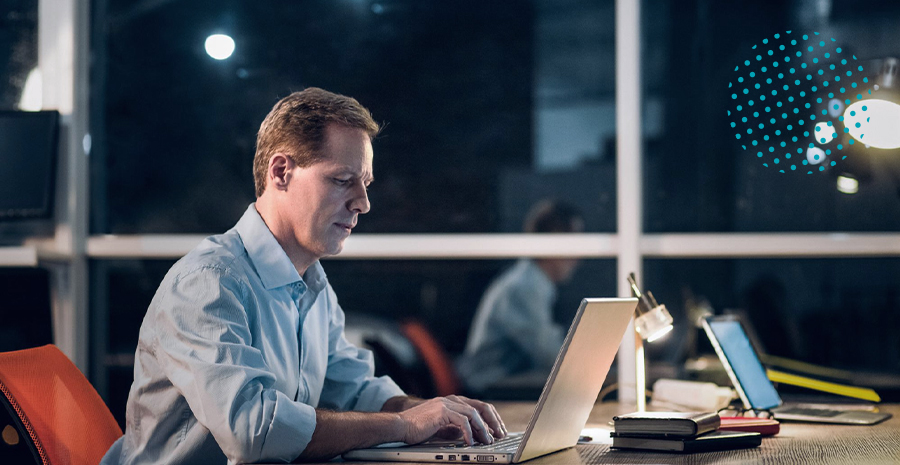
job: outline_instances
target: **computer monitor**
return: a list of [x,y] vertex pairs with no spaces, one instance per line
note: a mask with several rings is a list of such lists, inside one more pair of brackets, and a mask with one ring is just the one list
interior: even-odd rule
[[24,112],[19,111],[0,112],[0,190],[0,221],[33,218],[52,218],[56,175],[59,122],[59,114],[55,111]]

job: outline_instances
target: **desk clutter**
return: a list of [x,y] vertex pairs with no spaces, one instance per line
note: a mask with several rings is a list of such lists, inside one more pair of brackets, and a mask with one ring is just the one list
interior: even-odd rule
[[[775,420],[764,420],[762,425],[759,419],[727,419],[725,429],[721,428],[723,421],[716,412],[689,413],[679,412],[638,412],[613,417],[614,426],[612,449],[635,449],[685,453],[749,448],[760,446],[762,434],[752,429],[764,427],[767,433],[772,431],[777,424]],[[748,420],[743,423],[739,420]]]
[[717,411],[728,406],[737,395],[731,387],[722,387],[710,382],[702,382],[662,378],[653,383],[651,406],[659,410],[694,411]]

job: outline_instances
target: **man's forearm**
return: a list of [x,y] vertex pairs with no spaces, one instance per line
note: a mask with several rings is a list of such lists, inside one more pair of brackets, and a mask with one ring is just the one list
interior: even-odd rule
[[399,441],[404,437],[405,429],[404,423],[397,414],[388,412],[338,412],[316,409],[316,427],[309,443],[297,461],[328,460],[344,452],[354,449],[369,447],[382,443]]
[[381,412],[401,412],[421,403],[425,401],[423,399],[411,396],[396,396],[387,400],[382,407]]

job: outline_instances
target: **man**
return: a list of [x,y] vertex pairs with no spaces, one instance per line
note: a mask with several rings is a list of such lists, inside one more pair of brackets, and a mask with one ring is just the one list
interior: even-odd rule
[[135,376],[126,407],[126,432],[104,457],[104,463],[231,463],[328,459],[348,450],[389,442],[419,443],[433,436],[461,436],[470,444],[476,441],[490,443],[507,431],[492,405],[458,396],[425,400],[409,398],[387,377],[375,378],[371,353],[349,344],[343,336],[344,315],[318,259],[339,253],[361,214],[369,212],[367,187],[373,179],[371,141],[379,129],[368,111],[354,99],[312,87],[279,100],[260,127],[254,164],[257,203],[251,204],[235,227],[224,234],[209,237],[170,269],[153,299],[141,327],[135,362]]
[[[478,393],[483,392],[493,384],[512,375],[539,373],[544,381],[557,357],[565,335],[565,329],[553,321],[553,308],[556,298],[556,286],[569,280],[577,265],[577,259],[555,258],[523,259],[495,279],[484,294],[475,315],[465,350],[459,362],[458,369],[468,391]],[[583,230],[583,221],[573,207],[555,201],[543,201],[532,207],[524,223],[524,231],[530,233],[557,233],[578,232]]]

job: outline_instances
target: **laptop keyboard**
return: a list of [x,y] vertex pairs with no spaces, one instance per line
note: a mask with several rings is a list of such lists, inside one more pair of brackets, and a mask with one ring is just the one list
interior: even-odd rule
[[504,453],[511,453],[516,451],[524,436],[520,434],[515,435],[510,435],[491,444],[479,444],[471,446],[451,446],[443,447],[443,449],[470,450]]
[[790,408],[776,410],[776,418],[778,414],[803,415],[817,417],[826,417],[824,418],[833,417],[846,412],[838,410],[816,409],[792,407]]

